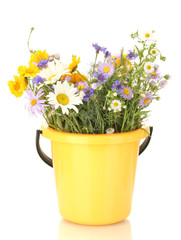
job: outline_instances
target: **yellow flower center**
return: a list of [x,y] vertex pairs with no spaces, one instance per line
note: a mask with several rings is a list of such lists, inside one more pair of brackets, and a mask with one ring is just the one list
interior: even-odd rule
[[147,65],[147,69],[150,70],[151,69],[151,65]]
[[20,89],[20,85],[17,81],[14,85],[14,89],[17,91],[21,90]]
[[147,98],[144,100],[144,104],[146,105],[149,101],[151,99]]
[[157,75],[156,72],[152,72],[152,76],[156,76]]
[[79,85],[78,88],[78,90],[83,90],[85,88],[84,85]]
[[124,88],[124,92],[127,96],[128,95],[130,91],[128,90],[130,89]]
[[105,73],[107,73],[111,70],[110,69],[109,67],[105,67],[104,70]]
[[156,54],[156,50],[152,50],[152,53],[153,55]]
[[64,94],[59,94],[57,97],[58,104],[59,103],[63,105],[67,105],[69,102],[69,98]]
[[149,32],[148,34],[147,32],[145,35],[146,38],[149,38],[150,36]]
[[52,81],[52,78],[56,76],[57,75],[55,74],[53,75],[47,80]]
[[36,103],[36,99],[32,99],[31,101],[31,105],[34,106]]
[[116,101],[114,104],[115,107],[118,107],[118,103]]

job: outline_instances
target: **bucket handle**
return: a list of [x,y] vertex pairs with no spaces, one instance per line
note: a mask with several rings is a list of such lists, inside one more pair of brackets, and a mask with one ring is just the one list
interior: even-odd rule
[[[45,163],[51,167],[53,167],[53,163],[52,159],[47,156],[41,149],[39,142],[40,138],[40,134],[42,134],[42,131],[41,130],[37,130],[36,133],[36,148],[38,153],[40,157]],[[148,127],[150,128],[150,132],[149,136],[146,137],[144,141],[140,146],[139,150],[139,154],[140,156],[145,149],[146,149],[149,144],[152,134],[153,130],[153,127]]]
[[38,153],[40,157],[45,163],[51,167],[53,167],[53,163],[52,159],[47,156],[41,149],[39,142],[40,136],[41,133],[42,135],[42,131],[41,130],[37,130],[36,133],[36,148]]
[[153,127],[151,127],[153,126],[149,127],[150,131],[149,136],[146,137],[144,141],[140,146],[139,151],[139,155],[143,154],[142,153],[147,147],[148,146],[151,139],[151,138],[153,131]]

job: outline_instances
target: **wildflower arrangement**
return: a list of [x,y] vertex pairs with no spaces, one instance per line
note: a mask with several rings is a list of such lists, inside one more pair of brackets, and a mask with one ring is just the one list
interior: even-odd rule
[[[96,43],[92,45],[95,51],[95,61],[91,66],[88,74],[84,75],[78,71],[78,66],[80,62],[80,57],[72,56],[72,62],[68,64],[63,63],[58,53],[50,55],[45,51],[38,50],[36,51],[29,49],[31,54],[28,66],[19,66],[18,71],[19,76],[14,76],[14,80],[8,82],[11,93],[20,98],[25,92],[27,100],[26,107],[31,114],[37,116],[38,114],[43,115],[49,127],[60,131],[87,134],[97,134],[125,132],[141,128],[148,117],[150,112],[147,108],[153,100],[159,100],[158,91],[165,87],[169,78],[168,74],[164,76],[160,74],[157,60],[165,61],[166,58],[160,52],[156,45],[156,41],[152,39],[154,31],[145,33],[141,35],[137,32],[130,35],[136,42],[133,48],[125,53],[123,48],[118,55],[112,55],[105,47],[101,47]],[[98,55],[102,55],[102,61],[97,62]],[[32,27],[30,34],[31,35],[33,29]]]

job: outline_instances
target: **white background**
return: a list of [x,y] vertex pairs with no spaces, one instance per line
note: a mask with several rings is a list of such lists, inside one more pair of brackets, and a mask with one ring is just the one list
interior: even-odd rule
[[[103,0],[91,1],[80,0],[58,1],[29,1],[17,0],[15,1],[2,1],[0,12],[0,66],[1,70],[0,93],[0,124],[1,128],[0,135],[1,140],[0,151],[0,239],[6,240],[15,239],[23,240],[36,239],[66,240],[109,239],[140,240],[181,239],[180,227],[181,223],[181,158],[180,151],[181,145],[180,136],[181,132],[180,127],[180,99],[181,94],[180,61],[181,57],[180,44],[181,37],[180,24],[181,19],[180,14],[179,0],[165,1],[144,1],[140,0],[134,1]],[[118,53],[123,45],[127,51],[132,48],[134,41],[128,36],[137,30],[156,30],[155,37],[158,41],[158,45],[162,52],[167,57],[167,61],[161,65],[161,73],[169,73],[172,77],[165,89],[160,93],[161,101],[152,104],[152,115],[149,120],[148,124],[153,125],[154,129],[153,137],[147,150],[139,157],[136,178],[134,195],[131,214],[125,222],[110,226],[102,227],[87,227],[69,223],[63,220],[59,214],[56,196],[53,170],[44,164],[37,155],[35,148],[35,131],[41,127],[42,119],[29,118],[28,113],[24,110],[25,98],[17,99],[11,95],[6,83],[16,75],[18,65],[28,65],[29,55],[27,44],[30,27],[35,27],[30,46],[35,49],[46,49],[49,54],[59,52],[65,61],[70,61],[72,53],[81,57],[82,69],[88,69],[88,64],[94,60],[94,52],[91,45],[95,42],[107,47],[113,53]],[[42,146],[46,153],[50,155],[50,144],[48,140],[42,139]]]

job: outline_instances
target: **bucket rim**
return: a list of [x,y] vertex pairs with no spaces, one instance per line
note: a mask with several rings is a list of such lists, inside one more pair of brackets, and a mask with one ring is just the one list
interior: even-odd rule
[[41,128],[42,132],[42,136],[51,140],[51,141],[58,142],[66,143],[83,144],[92,144],[94,145],[111,144],[126,143],[139,141],[142,139],[147,137],[150,132],[150,128],[149,127],[136,129],[136,130],[126,132],[109,134],[83,134],[77,133],[63,132],[52,128],[47,125],[42,125]]

